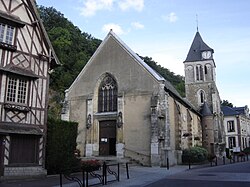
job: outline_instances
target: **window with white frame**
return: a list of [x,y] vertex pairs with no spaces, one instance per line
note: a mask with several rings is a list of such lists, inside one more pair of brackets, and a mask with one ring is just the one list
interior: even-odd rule
[[233,147],[236,147],[236,141],[235,137],[229,137],[228,140],[228,144],[230,149],[233,149]]
[[13,102],[22,104],[26,104],[27,102],[27,96],[28,84],[28,80],[15,77],[10,77],[8,78],[7,93],[7,99],[6,97],[7,102]]
[[235,128],[234,121],[232,120],[228,121],[227,122],[227,128],[228,132],[235,132]]
[[10,45],[14,44],[13,43],[14,33],[14,27],[6,24],[0,23],[0,42],[6,43]]

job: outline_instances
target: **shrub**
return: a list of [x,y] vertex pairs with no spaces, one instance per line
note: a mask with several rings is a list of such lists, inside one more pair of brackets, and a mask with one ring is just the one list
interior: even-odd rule
[[100,162],[97,160],[84,160],[82,161],[81,162],[81,169],[84,171],[90,172],[93,171],[99,170],[99,169],[101,166]]
[[201,147],[197,147],[199,146],[195,147],[191,147],[190,149],[187,149],[183,150],[182,158],[182,162],[184,163],[188,163],[190,159],[191,164],[192,163],[199,163],[205,161],[207,158],[208,153],[206,149]]
[[244,149],[243,152],[246,154],[250,154],[250,147],[248,147]]
[[71,172],[78,169],[76,168],[80,166],[79,161],[74,154],[76,149],[76,141],[78,124],[74,122],[69,122],[50,118],[48,119],[47,132],[46,157],[46,167],[48,174],[54,174]]

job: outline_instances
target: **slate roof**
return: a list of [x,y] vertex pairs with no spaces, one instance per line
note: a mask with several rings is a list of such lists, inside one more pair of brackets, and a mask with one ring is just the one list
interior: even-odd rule
[[191,46],[186,59],[184,62],[185,64],[185,62],[200,61],[202,60],[201,53],[203,51],[211,51],[213,54],[214,50],[211,48],[203,41],[201,36],[199,32],[197,31]]
[[110,37],[113,37],[118,44],[133,58],[134,58],[136,62],[150,74],[158,81],[163,82],[165,85],[165,90],[173,96],[180,102],[191,110],[195,112],[199,115],[200,115],[198,111],[188,102],[183,98],[170,82],[163,77],[156,71],[147,64],[132,50],[111,30],[110,31],[108,34],[97,49],[88,62],[71,85],[67,91],[71,90],[72,86],[73,88],[74,83],[78,81],[83,73],[85,72],[88,66],[95,57],[99,52],[102,48],[103,46]]
[[207,103],[205,102],[202,107],[201,112],[202,116],[211,116],[212,114],[212,113]]
[[233,110],[235,109],[228,106],[221,106],[221,109],[225,117],[226,116],[233,116],[241,114],[237,111],[235,110]]
[[234,110],[241,114],[245,114],[245,107],[233,107]]
[[154,77],[159,81],[164,81],[165,85],[165,91],[170,92],[171,92],[174,97],[180,102],[187,107],[193,111],[199,114],[197,110],[188,102],[183,98],[170,82],[163,77],[156,71],[147,64],[132,50],[111,30],[110,31],[107,37],[110,35],[110,36],[114,37],[129,54],[132,55],[133,59],[134,57],[138,63],[144,68]]

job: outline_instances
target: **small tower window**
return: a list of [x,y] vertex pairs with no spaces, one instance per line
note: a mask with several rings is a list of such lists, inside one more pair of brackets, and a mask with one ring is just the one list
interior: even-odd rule
[[204,93],[201,91],[200,93],[201,103],[204,103]]
[[206,75],[207,73],[207,66],[204,67],[205,73]]
[[201,89],[198,93],[199,101],[200,104],[203,104],[204,103],[206,99],[205,92],[202,90]]
[[203,69],[202,65],[197,65],[196,68],[196,79],[197,81],[201,81],[205,79],[202,77],[204,77],[203,73]]

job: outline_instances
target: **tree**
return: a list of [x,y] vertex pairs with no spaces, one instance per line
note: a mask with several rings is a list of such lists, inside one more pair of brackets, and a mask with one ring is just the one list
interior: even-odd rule
[[165,68],[160,65],[159,65],[150,57],[144,57],[140,56],[144,61],[146,63],[152,68],[156,71],[163,77],[171,83],[180,94],[183,98],[185,95],[185,86],[184,77],[179,75],[175,75],[175,73],[171,72],[169,69]]
[[234,105],[227,100],[223,100],[222,102],[221,100],[221,105],[224,106],[228,106],[232,108],[233,106]]
[[[49,115],[55,117],[60,118],[60,112],[62,107],[61,102],[64,98],[64,91],[69,88],[69,87],[94,53],[101,42],[101,40],[95,38],[87,33],[82,31],[66,18],[65,18],[63,14],[52,7],[46,8],[48,7],[40,6],[38,8],[40,16],[43,21],[44,25],[52,44],[55,51],[62,65],[58,67],[51,73],[50,78],[50,92],[49,111]],[[145,57],[141,57],[147,64],[160,74],[167,80],[172,83],[177,90],[181,96],[185,97],[185,91],[184,76],[176,75],[168,69],[163,67],[159,65],[150,57]]]

